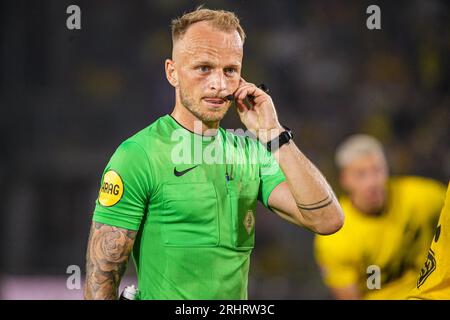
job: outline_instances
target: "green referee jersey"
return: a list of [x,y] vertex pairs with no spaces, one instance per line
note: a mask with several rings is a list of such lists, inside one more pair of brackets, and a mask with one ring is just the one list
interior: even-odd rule
[[260,201],[267,207],[270,193],[285,178],[276,161],[259,141],[232,133],[220,128],[215,136],[208,137],[190,132],[167,114],[122,143],[116,150],[103,172],[99,195],[96,204],[93,220],[100,223],[138,231],[133,250],[133,256],[137,269],[140,299],[247,299],[247,290],[250,255],[254,245],[256,200]]

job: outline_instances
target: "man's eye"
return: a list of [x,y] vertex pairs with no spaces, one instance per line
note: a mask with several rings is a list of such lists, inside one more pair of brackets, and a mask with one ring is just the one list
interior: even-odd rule
[[225,73],[229,75],[232,75],[237,71],[233,68],[226,68],[225,71]]
[[210,67],[208,66],[201,66],[197,68],[200,70],[200,71],[205,73],[210,71]]

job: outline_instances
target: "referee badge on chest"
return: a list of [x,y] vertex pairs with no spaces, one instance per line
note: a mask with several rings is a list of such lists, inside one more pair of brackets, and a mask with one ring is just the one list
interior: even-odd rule
[[246,229],[249,236],[254,226],[255,222],[254,213],[253,215],[253,210],[248,210],[246,215],[245,215],[243,223],[245,228]]

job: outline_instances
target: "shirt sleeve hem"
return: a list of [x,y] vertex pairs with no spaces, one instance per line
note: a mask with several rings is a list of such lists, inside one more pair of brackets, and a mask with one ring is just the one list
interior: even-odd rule
[[93,218],[93,221],[100,223],[102,223],[113,226],[130,230],[134,231],[138,231],[140,226],[140,223],[127,221],[124,220],[116,217],[111,217],[111,213],[106,214],[99,212],[95,211]]
[[267,195],[265,198],[264,196],[262,197],[263,203],[264,206],[273,212],[274,212],[272,208],[268,205],[269,198],[273,190],[281,183],[285,181],[285,177],[284,176],[280,176],[279,178],[273,181],[271,185],[268,189]]

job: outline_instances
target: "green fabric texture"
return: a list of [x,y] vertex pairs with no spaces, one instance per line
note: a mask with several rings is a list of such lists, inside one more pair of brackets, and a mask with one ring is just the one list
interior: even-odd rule
[[260,142],[251,138],[237,135],[220,128],[215,136],[207,137],[192,133],[181,126],[170,115],[166,115],[122,143],[113,154],[102,175],[101,186],[103,186],[103,178],[108,171],[113,170],[119,175],[123,183],[123,195],[114,205],[104,206],[97,199],[93,220],[100,223],[138,231],[133,251],[133,256],[137,269],[140,299],[247,299],[247,289],[250,255],[254,246],[256,201],[260,201],[267,207],[270,193],[285,178],[276,161]]

